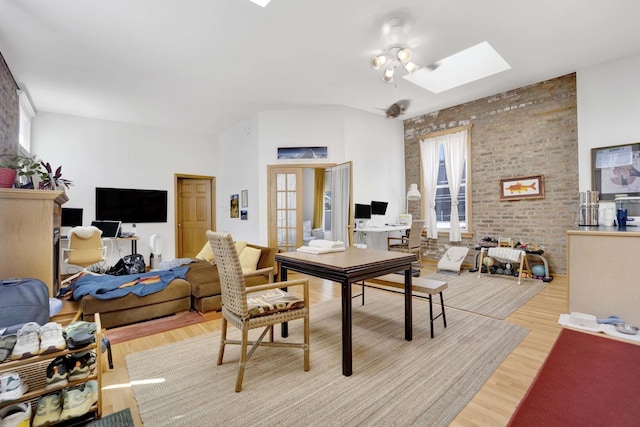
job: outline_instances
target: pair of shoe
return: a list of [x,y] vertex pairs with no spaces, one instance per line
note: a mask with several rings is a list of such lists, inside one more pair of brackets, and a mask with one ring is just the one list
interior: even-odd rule
[[77,349],[85,347],[90,344],[95,342],[95,333],[97,328],[95,322],[77,321],[71,323],[63,329],[63,335],[66,340],[69,349]]
[[13,401],[19,399],[22,395],[28,391],[28,384],[24,383],[17,372],[5,372],[0,375],[0,403]]
[[31,415],[32,411],[30,402],[23,402],[10,405],[0,409],[0,427],[30,427]]
[[84,352],[56,357],[48,366],[46,372],[46,383],[45,390],[66,386],[69,381],[75,381],[87,378],[96,365],[96,356],[94,351],[86,351]]
[[45,354],[65,350],[67,345],[62,333],[62,326],[58,323],[50,322],[42,326],[34,322],[29,322],[22,326],[17,334],[17,339],[12,351],[11,356],[11,360],[18,360],[34,356],[40,354]]
[[64,421],[81,416],[89,412],[98,399],[98,384],[96,380],[91,380],[85,383],[42,396],[40,398],[37,405],[36,412],[32,425],[34,427],[38,427]]

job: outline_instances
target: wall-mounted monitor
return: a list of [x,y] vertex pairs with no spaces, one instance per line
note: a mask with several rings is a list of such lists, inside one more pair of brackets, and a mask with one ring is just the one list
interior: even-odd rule
[[385,215],[387,210],[388,202],[378,201],[372,201],[371,204],[371,214],[374,215]]
[[160,223],[167,222],[167,191],[159,190],[130,189],[118,188],[104,188],[98,187],[95,192],[96,214],[96,220],[102,221],[106,220],[119,221],[126,223]]
[[355,208],[354,217],[356,219],[371,219],[371,214],[372,214],[370,205],[359,204],[355,204]]
[[62,208],[61,213],[61,226],[66,227],[74,227],[83,225],[83,208]]

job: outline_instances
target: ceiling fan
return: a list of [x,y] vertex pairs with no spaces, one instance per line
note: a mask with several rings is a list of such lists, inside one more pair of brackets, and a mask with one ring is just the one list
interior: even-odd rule
[[403,114],[408,108],[410,104],[410,100],[404,99],[405,100],[400,100],[394,103],[385,110],[385,114],[387,118],[396,118]]

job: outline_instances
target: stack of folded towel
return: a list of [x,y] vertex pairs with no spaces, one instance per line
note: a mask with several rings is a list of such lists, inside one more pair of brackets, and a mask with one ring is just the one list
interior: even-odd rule
[[309,246],[303,246],[297,249],[298,252],[302,252],[316,254],[330,253],[333,252],[345,251],[345,247],[344,242],[340,241],[333,241],[321,239],[317,239],[309,241]]

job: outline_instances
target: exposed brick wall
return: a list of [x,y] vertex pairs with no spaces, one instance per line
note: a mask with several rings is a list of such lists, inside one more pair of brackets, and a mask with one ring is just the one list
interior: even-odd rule
[[[575,73],[562,77],[502,93],[454,107],[404,120],[406,183],[420,182],[419,138],[432,132],[472,123],[471,169],[472,187],[473,236],[455,244],[469,247],[470,251],[465,263],[473,263],[476,243],[483,237],[508,237],[544,246],[551,272],[567,274],[566,251],[566,231],[574,225],[576,218],[576,204],[579,198],[576,84]],[[545,188],[545,199],[499,201],[499,179],[544,174]],[[451,244],[446,235],[425,243],[425,258],[438,260]],[[410,202],[410,212],[416,217],[421,217],[420,202]]]
[[15,153],[18,145],[19,119],[19,102],[17,92],[18,87],[1,53],[0,54],[0,153],[2,153],[5,147],[9,147]]

